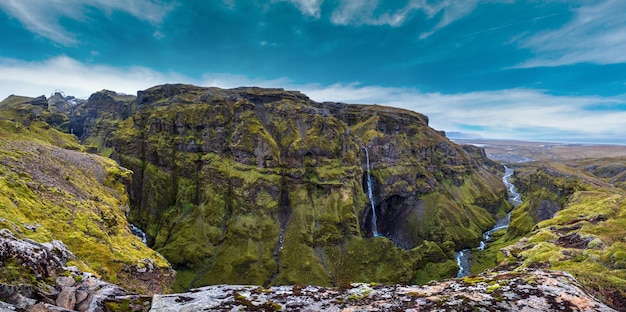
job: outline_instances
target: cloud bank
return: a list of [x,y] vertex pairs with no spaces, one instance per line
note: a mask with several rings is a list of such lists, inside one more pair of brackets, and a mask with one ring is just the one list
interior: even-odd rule
[[624,142],[626,130],[623,126],[626,119],[626,112],[622,110],[626,103],[626,94],[618,97],[583,96],[561,96],[551,95],[542,90],[528,89],[513,89],[452,94],[434,93],[425,93],[413,88],[398,88],[362,85],[358,83],[325,85],[315,84],[296,84],[287,79],[265,80],[226,74],[206,74],[200,79],[194,79],[175,73],[162,73],[141,67],[116,68],[103,65],[85,64],[65,56],[59,56],[43,62],[26,62],[9,59],[0,59],[0,98],[4,99],[11,94],[31,96],[50,95],[58,88],[71,95],[86,98],[93,92],[104,89],[131,94],[158,84],[179,82],[227,88],[243,86],[279,87],[301,91],[316,101],[334,101],[350,103],[375,104],[398,107],[426,114],[430,119],[430,123],[435,129],[459,132],[469,132],[489,138],[507,138],[546,141],[587,141]]

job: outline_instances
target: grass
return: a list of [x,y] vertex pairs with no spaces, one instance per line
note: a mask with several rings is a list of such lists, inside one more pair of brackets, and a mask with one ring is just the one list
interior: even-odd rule
[[[130,172],[109,159],[82,152],[83,148],[72,135],[62,133],[39,122],[33,122],[27,127],[0,121],[0,199],[0,216],[4,221],[0,225],[11,230],[20,237],[45,242],[56,239],[63,241],[78,258],[77,263],[81,268],[96,274],[107,280],[125,286],[131,285],[129,276],[124,273],[124,268],[144,258],[153,258],[160,269],[170,268],[168,262],[161,256],[147,247],[136,237],[131,234],[124,214],[128,199],[124,183],[130,178]],[[27,226],[37,224],[36,230],[29,230]],[[142,288],[128,287],[142,293]]]
[[[529,267],[537,267],[568,271],[574,275],[591,293],[613,306],[619,306],[626,296],[626,254],[623,250],[626,246],[622,241],[626,234],[626,205],[623,189],[614,186],[609,183],[612,177],[606,170],[600,170],[601,176],[594,176],[586,169],[592,164],[602,167],[604,159],[573,161],[567,166],[556,164],[550,164],[538,170],[538,174],[530,174],[519,177],[527,181],[532,180],[538,188],[544,188],[543,199],[564,191],[570,194],[554,199],[563,203],[563,209],[555,213],[554,217],[535,224],[530,221],[524,221],[530,224],[524,227],[528,233],[526,242],[517,248],[515,259],[505,259],[505,263],[517,263],[520,268]],[[524,199],[528,204],[522,205],[518,215],[514,212],[511,224],[519,224],[520,219],[530,219],[530,211],[535,208],[527,198],[538,194],[531,188],[529,194],[525,194]],[[552,195],[545,192],[551,189]],[[619,175],[619,170],[612,171]]]

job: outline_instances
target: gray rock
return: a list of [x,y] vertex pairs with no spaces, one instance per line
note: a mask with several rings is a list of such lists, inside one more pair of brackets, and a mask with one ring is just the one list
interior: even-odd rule
[[58,276],[56,280],[56,284],[64,288],[66,287],[70,287],[74,286],[75,282],[74,278],[70,276]]
[[615,311],[586,293],[570,274],[556,271],[531,270],[522,272],[507,272],[487,273],[473,277],[447,280],[422,286],[384,286],[365,284],[353,284],[351,289],[328,288],[312,286],[280,286],[267,289],[257,286],[215,285],[191,290],[186,293],[153,296],[151,312],[178,312],[207,310],[216,311],[270,311],[277,310],[290,311],[294,310],[307,311],[484,311]]
[[76,299],[75,294],[76,288],[74,287],[63,287],[56,300],[56,304],[57,306],[72,310],[74,307],[76,303]]

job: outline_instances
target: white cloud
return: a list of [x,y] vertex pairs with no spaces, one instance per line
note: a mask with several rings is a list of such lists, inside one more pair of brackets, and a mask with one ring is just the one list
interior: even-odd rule
[[121,11],[129,14],[140,20],[148,22],[154,25],[158,25],[169,12],[174,9],[175,4],[165,4],[148,0],[138,0],[134,1],[118,0],[24,0],[2,0],[0,4],[0,9],[21,22],[30,31],[62,45],[75,45],[78,41],[76,36],[61,26],[58,22],[61,18],[71,19],[82,23],[86,18],[84,12],[85,7],[94,7],[104,11],[109,14],[113,11]]
[[609,64],[626,62],[626,13],[626,2],[622,0],[599,1],[579,7],[575,12],[573,19],[568,23],[559,29],[540,33],[528,38],[522,43],[522,47],[530,49],[535,52],[536,57],[518,66],[520,67],[556,66],[579,63]]
[[193,82],[189,79],[177,74],[164,74],[142,67],[115,68],[109,66],[85,64],[65,56],[58,56],[42,62],[27,62],[11,59],[0,59],[0,98],[4,99],[11,94],[30,96],[49,95],[56,89],[61,89],[67,94],[85,98],[94,92],[104,89],[112,90],[130,94],[135,94],[137,90],[145,89],[155,85],[174,81]]
[[291,3],[297,7],[301,12],[304,15],[310,16],[318,18],[320,17],[322,0],[278,0],[281,1],[287,1]]
[[478,0],[471,0],[457,1],[451,0],[453,1],[445,1],[439,4],[438,6],[429,8],[429,17],[433,17],[435,15],[439,12],[443,10],[443,15],[439,21],[430,31],[422,33],[420,36],[420,39],[424,39],[428,37],[437,31],[457,20],[464,17],[470,13],[474,10],[477,4]]
[[166,37],[165,36],[162,32],[157,30],[158,31],[154,31],[152,35],[155,39],[160,40],[161,40]]
[[130,94],[162,83],[185,83],[226,88],[242,86],[276,87],[300,91],[317,101],[333,101],[350,103],[377,104],[402,108],[422,113],[429,117],[431,126],[440,130],[476,133],[484,137],[538,140],[564,140],[577,141],[613,139],[625,143],[626,129],[623,125],[626,118],[626,112],[622,110],[610,110],[606,107],[626,105],[626,94],[620,97],[578,96],[555,96],[540,90],[526,89],[514,89],[453,94],[423,93],[416,89],[373,86],[364,86],[357,83],[325,86],[317,84],[296,84],[287,79],[266,80],[226,74],[207,74],[198,80],[175,73],[164,74],[142,67],[117,68],[103,65],[85,64],[65,56],[60,56],[41,62],[26,62],[10,59],[0,59],[0,100],[11,94],[30,96],[49,95],[59,88],[69,95],[86,98],[92,93],[102,89],[107,89]]
[[432,4],[425,0],[411,0],[403,7],[394,11],[389,11],[382,13],[376,13],[379,9],[379,0],[366,0],[360,1],[342,0],[338,8],[336,8],[331,17],[332,22],[339,25],[389,25],[394,27],[402,25],[415,11],[420,12],[425,15],[427,19],[437,23],[429,30],[424,32],[419,36],[422,40],[455,21],[466,16],[474,10],[479,0],[466,0],[462,1],[450,0],[440,1],[436,3]]

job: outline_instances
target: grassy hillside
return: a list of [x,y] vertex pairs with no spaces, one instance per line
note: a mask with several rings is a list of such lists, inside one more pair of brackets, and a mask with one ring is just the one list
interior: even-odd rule
[[569,271],[597,297],[617,308],[626,306],[626,244],[624,240],[626,236],[626,207],[623,175],[626,170],[626,158],[601,158],[599,159],[571,160],[561,163],[531,163],[516,168],[517,186],[523,193],[524,204],[514,211],[510,228],[503,238],[509,239],[517,237],[518,242],[503,249],[504,254],[502,266],[506,267],[551,269]]
[[[12,97],[0,103],[0,196],[0,227],[9,229],[20,238],[29,238],[39,242],[62,240],[77,257],[69,263],[129,289],[140,292],[155,291],[148,289],[135,278],[133,272],[142,265],[142,258],[152,258],[159,271],[168,274],[170,266],[164,258],[146,246],[136,237],[131,234],[125,215],[129,208],[129,199],[124,183],[130,179],[132,172],[119,166],[113,160],[84,152],[84,148],[73,135],[60,132],[41,119],[46,116],[31,113],[39,110],[29,103],[32,99]],[[166,291],[172,278],[164,275],[159,283],[161,291]],[[3,279],[4,284],[11,280]]]

